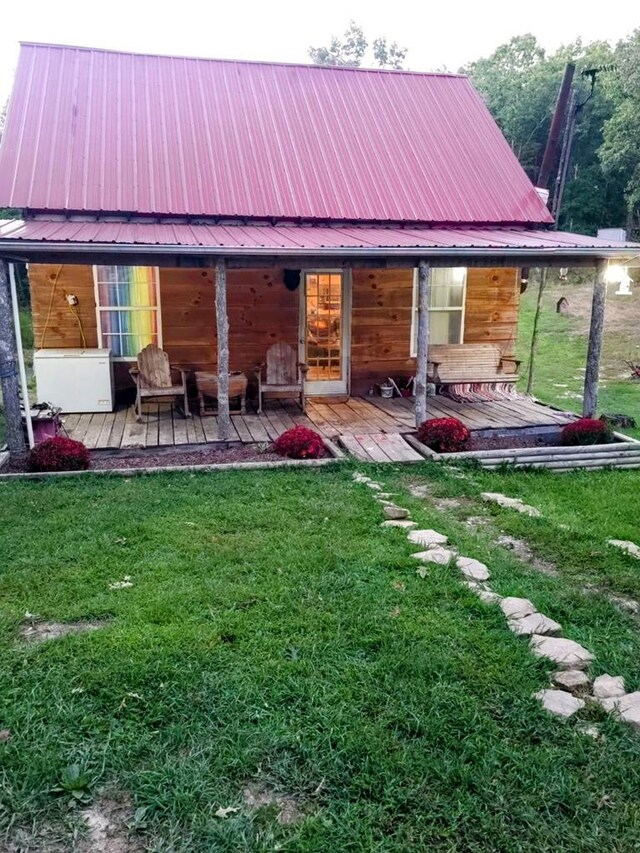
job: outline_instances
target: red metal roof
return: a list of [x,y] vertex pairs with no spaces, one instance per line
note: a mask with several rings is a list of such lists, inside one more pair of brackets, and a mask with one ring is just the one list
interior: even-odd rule
[[319,255],[323,254],[356,255],[445,255],[452,253],[507,255],[527,252],[533,255],[592,255],[606,257],[640,255],[640,244],[611,241],[564,232],[510,228],[455,228],[292,225],[204,225],[32,220],[0,221],[0,249],[39,244],[45,248],[55,246],[70,252],[81,247],[147,247],[151,252],[172,249],[184,254],[201,252],[232,254]]
[[550,216],[470,81],[464,76],[152,56],[61,46],[22,44],[0,155],[0,205],[39,211],[86,211],[300,220],[490,224],[541,224],[551,222]]

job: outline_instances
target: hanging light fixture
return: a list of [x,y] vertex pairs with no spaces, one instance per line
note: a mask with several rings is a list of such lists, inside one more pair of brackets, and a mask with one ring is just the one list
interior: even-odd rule
[[614,293],[618,296],[632,296],[631,285],[633,281],[628,273],[628,268],[617,264],[609,264],[605,276],[605,281],[608,283],[618,284],[618,288]]

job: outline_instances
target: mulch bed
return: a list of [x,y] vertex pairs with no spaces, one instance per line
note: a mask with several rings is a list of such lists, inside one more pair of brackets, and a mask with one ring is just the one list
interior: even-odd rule
[[496,450],[503,449],[515,449],[537,447],[551,447],[560,446],[557,438],[551,435],[547,436],[541,435],[494,437],[490,436],[478,437],[472,435],[464,451]]
[[[264,462],[279,462],[288,459],[268,450],[262,451],[254,445],[247,444],[223,448],[209,447],[196,450],[192,449],[179,449],[158,451],[142,449],[121,454],[106,454],[99,451],[91,453],[91,470],[131,469],[152,467],[205,465],[223,463]],[[2,469],[2,473],[25,473],[27,470],[24,464],[16,461],[11,461]],[[320,458],[330,458],[330,454],[325,450]]]

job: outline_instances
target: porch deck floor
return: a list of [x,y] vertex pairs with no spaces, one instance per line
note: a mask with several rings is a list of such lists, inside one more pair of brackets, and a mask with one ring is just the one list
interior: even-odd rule
[[[412,399],[368,397],[350,398],[309,400],[305,416],[293,401],[268,400],[261,414],[232,415],[232,440],[245,443],[270,442],[287,429],[299,424],[312,428],[327,438],[338,439],[356,455],[378,461],[407,461],[415,457],[415,452],[400,436],[414,429],[414,404]],[[142,423],[137,423],[131,407],[121,407],[110,413],[69,414],[64,416],[65,428],[70,437],[82,441],[91,449],[122,449],[201,445],[219,441],[217,417],[195,414],[187,420],[167,404],[148,404]],[[572,416],[527,399],[474,403],[459,403],[442,396],[428,398],[428,417],[457,417],[471,429],[516,428],[538,426],[559,426],[570,421]]]

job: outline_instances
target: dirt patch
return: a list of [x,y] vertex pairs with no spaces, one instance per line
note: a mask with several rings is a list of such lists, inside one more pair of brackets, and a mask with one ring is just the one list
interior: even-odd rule
[[496,540],[497,544],[513,552],[519,559],[528,564],[533,568],[548,576],[557,577],[559,573],[556,567],[551,563],[536,557],[534,553],[526,542],[508,535],[500,535]]
[[469,527],[473,529],[477,529],[481,527],[485,527],[491,524],[491,519],[487,517],[483,516],[469,516],[464,523]]
[[247,785],[243,791],[243,800],[247,809],[254,811],[266,806],[274,806],[278,808],[277,821],[282,825],[293,825],[303,820],[306,815],[295,795],[281,793],[269,788],[266,784],[259,782],[252,782]]
[[105,627],[109,623],[106,621],[82,621],[73,623],[39,622],[34,622],[21,627],[19,633],[22,640],[30,644],[42,643],[51,640],[55,640],[70,634],[82,633],[95,631]]
[[414,497],[420,499],[425,499],[431,497],[431,492],[429,486],[425,484],[409,484],[408,489],[409,493]]
[[603,597],[618,609],[631,615],[640,623],[640,602],[620,594],[611,592],[593,585],[586,585],[581,590],[584,595],[598,595]]
[[127,824],[131,821],[133,814],[132,804],[129,798],[124,796],[116,797],[102,796],[80,813],[85,823],[88,831],[87,837],[80,842],[77,848],[78,853],[138,853],[143,850],[142,844],[131,837],[130,831]]

